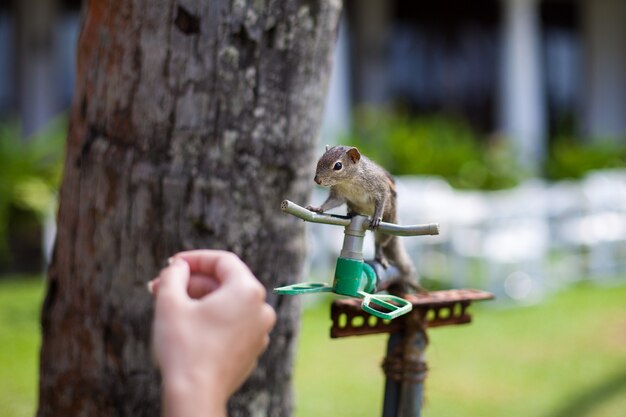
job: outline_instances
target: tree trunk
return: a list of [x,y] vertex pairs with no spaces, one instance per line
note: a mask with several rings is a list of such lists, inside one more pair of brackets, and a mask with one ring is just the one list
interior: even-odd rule
[[[79,43],[77,84],[71,113],[65,169],[58,220],[58,235],[43,309],[39,416],[157,416],[160,411],[160,380],[152,362],[149,343],[153,303],[144,286],[164,264],[166,258],[177,251],[195,248],[218,248],[236,251],[268,288],[295,282],[301,278],[305,247],[302,222],[279,212],[280,201],[287,198],[306,203],[312,181],[316,138],[320,122],[341,4],[338,0],[220,0],[200,2],[179,0],[114,0],[89,3]],[[230,416],[286,416],[291,414],[291,371],[299,314],[298,298],[276,297],[269,292],[269,301],[279,313],[271,344],[252,376],[230,403]]]

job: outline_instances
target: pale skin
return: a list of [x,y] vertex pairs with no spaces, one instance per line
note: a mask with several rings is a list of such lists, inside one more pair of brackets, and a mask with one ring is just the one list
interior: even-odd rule
[[156,360],[160,368],[163,380],[163,415],[167,417],[187,417],[204,416],[225,417],[228,398],[236,391],[254,369],[258,357],[266,348],[269,342],[269,333],[276,320],[275,312],[265,301],[266,291],[245,264],[235,255],[228,252],[208,250],[198,250],[179,253],[170,258],[170,265],[162,270],[157,278],[149,283],[149,288],[156,298],[153,332],[153,347]]

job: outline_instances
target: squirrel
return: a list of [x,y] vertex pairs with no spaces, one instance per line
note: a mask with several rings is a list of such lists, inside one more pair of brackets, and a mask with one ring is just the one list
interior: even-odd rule
[[389,284],[389,292],[406,293],[411,288],[420,292],[424,291],[418,284],[416,270],[400,240],[395,236],[386,234],[376,231],[381,221],[392,223],[397,223],[397,195],[395,182],[392,176],[383,168],[360,153],[356,147],[340,146],[335,146],[331,148],[327,146],[326,151],[318,161],[314,181],[319,185],[330,188],[330,194],[326,200],[320,207],[309,206],[305,207],[313,212],[322,213],[346,203],[348,210],[348,215],[358,214],[371,216],[370,229],[375,231],[375,259],[385,267],[389,266],[389,260],[400,270],[401,276],[397,282]]

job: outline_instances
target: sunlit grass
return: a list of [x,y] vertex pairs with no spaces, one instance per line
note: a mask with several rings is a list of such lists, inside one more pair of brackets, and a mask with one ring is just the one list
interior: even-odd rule
[[[489,302],[473,308],[474,323],[470,325],[431,329],[427,356],[430,372],[427,380],[425,417],[624,417],[626,408],[626,286],[610,288],[580,286],[551,297],[543,303],[529,307],[503,308],[488,307]],[[296,417],[338,416],[345,417],[381,416],[384,379],[380,367],[386,344],[386,336],[365,336],[333,340],[329,338],[329,307],[328,301],[305,310],[295,370],[297,410]],[[39,312],[44,286],[40,279],[0,280],[0,415],[4,417],[32,416],[36,410],[39,337]]]
[[38,357],[40,343],[39,312],[44,286],[42,278],[32,278],[0,279],[0,415],[7,417],[33,416],[35,414],[37,393]]

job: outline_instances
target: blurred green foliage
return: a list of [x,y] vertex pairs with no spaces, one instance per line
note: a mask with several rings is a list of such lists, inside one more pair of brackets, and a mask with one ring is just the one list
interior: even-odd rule
[[483,189],[488,190],[509,188],[514,186],[527,175],[517,166],[513,152],[503,138],[494,136],[485,141],[481,141],[469,126],[460,119],[439,115],[413,117],[401,112],[388,112],[377,109],[362,108],[356,111],[353,123],[354,130],[346,139],[346,143],[358,147],[364,154],[384,167],[395,175],[435,175],[443,177],[454,187],[464,189]]
[[8,226],[12,209],[16,209],[33,214],[36,219],[43,221],[55,204],[57,191],[61,178],[67,122],[65,117],[54,120],[38,134],[28,139],[20,138],[18,123],[7,123],[0,126],[0,259],[6,258],[8,249]]
[[[454,188],[492,190],[510,188],[529,176],[516,162],[515,151],[504,137],[494,136],[483,139],[463,120],[446,115],[412,116],[400,111],[387,111],[376,108],[361,108],[355,112],[352,131],[345,140],[347,144],[358,147],[362,152],[395,175],[434,175],[444,177]],[[544,173],[547,180],[579,179],[592,170],[626,167],[626,145],[624,141],[608,140],[587,141],[572,135],[558,135],[551,143],[544,167]]]
[[547,178],[551,180],[570,179],[580,179],[588,172],[592,170],[626,167],[626,146],[624,141],[620,142],[613,140],[585,142],[571,136],[561,136],[556,138],[550,148],[549,156],[546,162],[546,168],[545,170]]

